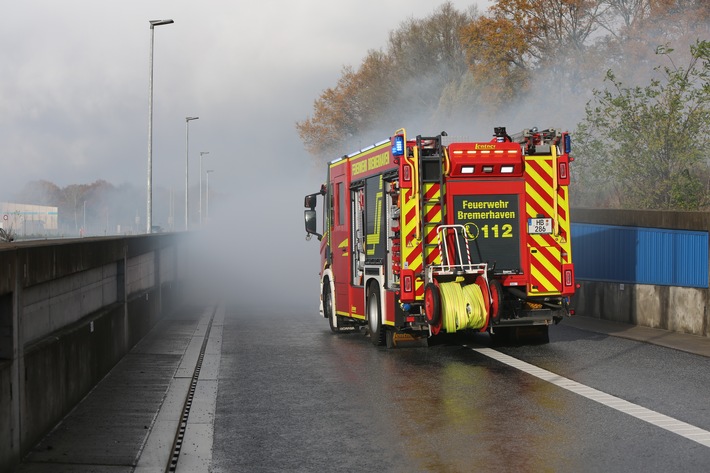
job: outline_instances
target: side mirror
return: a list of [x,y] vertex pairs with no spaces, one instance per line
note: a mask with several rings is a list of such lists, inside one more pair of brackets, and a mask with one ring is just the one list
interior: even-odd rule
[[315,209],[308,209],[304,211],[305,229],[308,235],[316,235],[319,241],[322,239],[322,235],[317,232],[317,215]]
[[304,199],[304,207],[310,209],[315,209],[317,202],[316,195],[318,194],[309,194],[311,195],[306,195]]

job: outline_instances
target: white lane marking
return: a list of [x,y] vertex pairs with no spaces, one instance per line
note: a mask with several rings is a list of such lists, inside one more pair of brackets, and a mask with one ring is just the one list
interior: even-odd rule
[[489,348],[478,348],[468,347],[479,353],[577,394],[632,416],[710,448],[710,431],[705,430],[627,401],[579,383],[530,364]]

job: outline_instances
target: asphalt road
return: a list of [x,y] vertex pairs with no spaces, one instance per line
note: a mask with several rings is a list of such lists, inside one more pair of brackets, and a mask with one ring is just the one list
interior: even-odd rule
[[[193,472],[534,472],[706,472],[710,463],[710,370],[705,352],[710,340],[615,325],[604,333],[583,319],[571,319],[551,328],[549,345],[492,347],[488,335],[444,339],[427,348],[377,349],[363,333],[331,334],[327,321],[306,310],[276,314],[265,309],[260,312],[234,305],[186,307],[161,321],[25,459],[18,472],[126,473]],[[679,350],[655,344],[679,346]]]
[[551,328],[551,344],[520,347],[495,347],[495,351],[628,402],[664,416],[652,423],[534,376],[483,354],[490,341],[486,335],[445,340],[428,348],[386,349],[373,347],[364,334],[331,334],[327,321],[311,315],[246,313],[234,307],[228,309],[224,320],[212,456],[212,472],[347,471],[435,472],[499,471],[640,471],[677,472],[708,471],[710,447],[658,426],[676,420],[710,431],[710,371],[706,357],[562,325]]

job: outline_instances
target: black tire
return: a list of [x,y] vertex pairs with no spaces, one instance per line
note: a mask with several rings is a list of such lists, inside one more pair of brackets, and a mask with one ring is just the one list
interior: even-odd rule
[[543,326],[537,326],[537,332],[536,336],[533,336],[533,343],[540,344],[549,344],[549,328],[548,324]]
[[386,334],[385,330],[382,325],[381,308],[379,291],[376,284],[369,285],[367,300],[367,312],[368,326],[370,334],[371,343],[376,346],[381,346],[385,344]]
[[336,333],[340,332],[338,316],[334,313],[333,306],[332,294],[330,288],[330,282],[326,281],[324,285],[323,294],[323,303],[324,315],[328,318],[330,327],[332,332]]
[[509,327],[503,328],[495,328],[491,336],[492,341],[494,346],[505,346],[510,345],[512,340],[514,337],[514,329]]
[[518,345],[532,345],[549,344],[549,325],[534,325],[536,326],[516,327],[514,333],[515,338],[511,341]]
[[502,285],[499,280],[495,279],[489,279],[490,299],[490,317],[489,324],[496,324],[500,321],[501,310],[503,299],[503,290]]
[[433,283],[428,283],[425,288],[425,294],[424,298],[425,304],[425,317],[428,324],[432,326],[436,326],[440,325],[441,319],[441,299],[438,287]]
[[545,325],[532,326],[495,328],[492,336],[493,346],[515,346],[549,344],[549,326]]

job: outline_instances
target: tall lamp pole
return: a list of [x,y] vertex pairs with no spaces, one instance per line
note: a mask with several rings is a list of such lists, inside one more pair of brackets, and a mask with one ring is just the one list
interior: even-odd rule
[[147,229],[147,233],[151,233],[152,225],[152,133],[153,111],[153,60],[154,38],[154,27],[157,26],[171,24],[175,22],[171,19],[164,20],[149,20],[151,36],[150,43],[149,74],[149,108],[148,131],[148,152],[147,175],[147,215],[146,219]]
[[206,220],[209,221],[209,174],[215,171],[213,170],[206,170]]
[[199,223],[201,227],[202,221],[202,167],[202,162],[203,156],[209,154],[209,152],[200,152],[199,175],[200,173],[199,190],[200,195],[199,198]]
[[189,230],[189,175],[189,165],[188,161],[189,153],[189,122],[192,120],[196,120],[200,117],[186,117],[186,146],[185,169],[185,231]]

